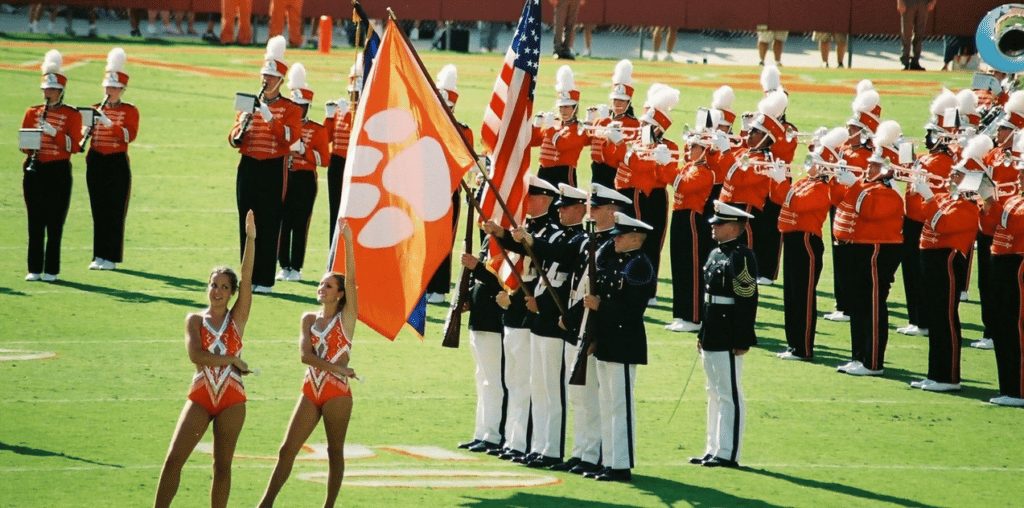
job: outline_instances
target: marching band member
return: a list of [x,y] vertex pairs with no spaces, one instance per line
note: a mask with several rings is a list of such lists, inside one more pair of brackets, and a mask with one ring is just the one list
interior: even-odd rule
[[[1008,197],[1000,198],[982,214],[981,229],[976,240],[979,300],[981,304],[981,313],[982,323],[985,329],[981,340],[973,342],[970,346],[985,349],[993,349],[992,335],[1001,303],[993,298],[990,269],[991,265],[991,247],[996,226],[1002,213],[1002,204]],[[994,141],[995,145],[983,159],[991,180],[997,184],[1016,181],[1017,171],[1012,153],[1015,135],[1024,125],[1024,91],[1018,91],[1013,93],[1006,102],[1004,110],[1007,115],[999,122]]]
[[[770,188],[770,179],[763,171],[759,171],[752,167],[744,167],[738,160],[727,172],[719,200],[732,206],[739,208],[752,215],[753,219],[744,222],[747,247],[754,249],[760,239],[756,237],[755,223],[759,220]],[[783,126],[779,119],[785,110],[788,99],[783,91],[774,91],[760,101],[758,105],[759,113],[752,122],[747,133],[746,142],[747,147],[745,153],[751,162],[772,162],[771,146],[785,135]]]
[[326,166],[330,151],[327,133],[323,126],[307,118],[314,91],[306,84],[306,71],[302,63],[294,63],[288,74],[292,100],[301,110],[301,138],[292,146],[282,217],[281,235],[278,256],[281,269],[276,278],[277,280],[300,281],[305,258],[310,220],[318,189],[317,181],[318,177],[317,168]]
[[648,129],[650,143],[646,146],[643,139],[629,143],[615,178],[615,189],[632,198],[636,217],[643,221],[653,229],[645,237],[644,250],[654,267],[655,274],[659,273],[661,253],[668,219],[668,198],[665,186],[675,178],[678,162],[672,157],[671,153],[679,153],[677,144],[662,137],[672,123],[668,113],[679,102],[679,90],[665,86],[652,86],[648,93],[648,107],[640,119],[642,129]]
[[[910,386],[929,391],[957,391],[961,389],[960,356],[962,335],[959,311],[959,293],[967,274],[967,256],[978,232],[980,210],[978,204],[978,188],[984,168],[982,159],[993,145],[991,139],[984,135],[974,136],[965,148],[962,160],[949,176],[948,193],[934,194],[926,181],[920,179],[909,186],[924,200],[922,213],[926,218],[920,240],[920,265],[922,277],[922,306],[928,310],[929,334],[929,366],[926,380],[912,382]],[[965,177],[971,173],[975,176],[965,183]]]
[[602,129],[603,135],[595,135],[591,137],[592,181],[613,189],[617,170],[623,154],[618,148],[639,137],[639,121],[634,115],[631,101],[634,91],[632,84],[632,63],[628,60],[621,60],[616,65],[612,79],[612,86],[609,96],[610,104],[609,115],[600,114],[608,107],[603,105],[597,108],[600,119],[594,126]]
[[[495,299],[504,310],[504,340],[503,344],[506,366],[505,384],[508,391],[508,411],[505,430],[505,446],[498,458],[524,464],[541,458],[541,453],[534,451],[541,440],[535,428],[532,442],[533,447],[528,451],[531,406],[532,358],[531,330],[538,314],[529,310],[524,288],[518,288],[515,292],[500,291]],[[559,192],[550,183],[534,175],[530,175],[525,208],[529,217],[525,222],[526,231],[535,237],[548,236],[560,230],[557,220],[550,211],[550,205]],[[506,230],[492,221],[483,224],[484,231],[495,241],[522,253],[523,249]],[[540,283],[539,268],[527,257],[523,264],[522,277],[532,294],[536,294],[536,288]]]
[[[714,212],[714,200],[718,199],[727,173],[735,162],[736,147],[727,141],[726,143],[716,143],[710,147],[706,154],[706,161],[708,166],[712,171],[715,178],[713,187],[704,208],[704,217],[710,217]],[[713,93],[711,108],[719,112],[715,128],[727,135],[732,135],[736,115],[732,108],[735,98],[734,90],[729,85],[723,85]]]
[[[868,166],[868,158],[872,155],[873,149],[871,139],[880,122],[879,116],[881,111],[878,94],[869,80],[863,80],[857,85],[858,93],[851,105],[854,114],[846,123],[848,138],[843,147],[842,158],[848,165],[866,170]],[[823,317],[828,320],[842,322],[851,320],[846,313],[848,308],[844,284],[845,272],[842,268],[845,264],[843,257],[846,253],[845,244],[838,242],[836,236],[832,234],[832,255],[835,310]],[[840,200],[845,193],[845,187],[837,183],[835,178],[832,179],[833,189],[832,195]],[[830,230],[835,232],[835,214],[839,202],[834,202],[830,214]]]
[[[753,248],[759,263],[758,269],[760,275],[758,283],[764,285],[772,285],[777,278],[781,255],[782,238],[778,228],[778,222],[782,204],[773,199],[773,191],[779,184],[771,179],[761,216],[754,224],[756,230],[753,235],[760,238]],[[769,149],[774,160],[789,164],[793,161],[799,138],[795,136],[790,137],[789,132],[798,132],[797,127],[786,120],[785,107],[778,117],[785,135],[774,140]],[[789,94],[781,86],[779,69],[775,66],[766,66],[762,72],[761,79],[762,88],[765,96],[777,91],[783,92],[787,98],[787,108]]]
[[[908,325],[897,329],[898,333],[909,335],[926,335],[929,327],[926,321],[928,314],[922,306],[925,296],[922,280],[926,278],[922,272],[921,235],[927,221],[932,218],[925,213],[923,194],[914,191],[913,185],[908,185],[905,195],[906,214],[903,225],[903,240],[901,268],[908,316]],[[929,153],[921,156],[918,161],[921,169],[944,180],[948,178],[954,165],[954,159],[950,151],[948,139],[944,135],[955,131],[956,127],[945,127],[944,124],[949,123],[947,112],[954,115],[959,104],[957,97],[947,89],[943,88],[942,92],[932,102],[930,108],[932,119],[926,127],[926,142]],[[942,186],[926,181],[932,193],[945,193],[946,189]]]
[[86,176],[94,225],[93,248],[94,257],[89,269],[111,270],[123,260],[125,221],[130,197],[131,181],[131,170],[127,152],[128,144],[135,140],[139,126],[139,111],[134,105],[122,102],[122,97],[130,77],[124,71],[126,56],[123,49],[115,48],[109,52],[103,83],[107,99],[101,104],[93,105],[98,112],[96,125],[83,127],[83,133],[91,131],[92,136],[90,148],[86,156],[87,171]]
[[707,380],[707,443],[704,457],[692,457],[689,462],[707,467],[739,467],[742,437],[745,424],[745,407],[741,383],[743,356],[758,342],[754,331],[758,303],[757,264],[753,253],[740,238],[744,230],[743,222],[752,218],[751,214],[718,200],[714,217],[710,218],[713,238],[719,245],[711,253],[702,271],[707,290],[703,312],[702,326],[698,336],[697,348],[701,356]]
[[697,332],[700,328],[700,317],[704,291],[704,286],[701,276],[701,268],[711,250],[711,231],[704,213],[706,203],[711,199],[715,178],[713,171],[709,167],[707,155],[715,138],[703,137],[701,132],[687,137],[688,158],[689,162],[676,176],[672,184],[674,191],[670,246],[673,298],[673,322],[665,326],[667,330],[678,332]]
[[[451,287],[451,269],[452,259],[450,254],[442,263],[431,278],[426,288],[426,298],[429,303],[439,303],[443,302]],[[457,68],[452,64],[447,64],[438,74],[435,83],[447,107],[453,112],[459,96],[457,89]],[[457,236],[458,222],[460,216],[461,202],[461,189],[457,187],[452,196],[452,209],[453,245]],[[459,122],[457,126],[468,146],[473,146],[473,132],[466,124]]]
[[888,337],[888,318],[887,299],[900,259],[901,230],[904,212],[903,200],[892,181],[893,173],[888,162],[899,159],[892,145],[900,135],[899,125],[891,120],[879,125],[876,140],[878,147],[869,160],[868,170],[863,178],[857,179],[848,171],[842,171],[837,178],[841,184],[848,187],[837,210],[833,233],[845,250],[843,264],[837,268],[847,273],[843,278],[849,300],[852,360],[838,367],[837,371],[855,375],[883,375],[884,355]]
[[970,89],[964,89],[956,94],[961,122],[961,129],[965,130],[972,127],[976,133],[979,129],[981,117],[978,111],[978,97],[974,91]]
[[335,229],[340,207],[344,171],[350,138],[353,118],[358,105],[363,84],[363,54],[359,52],[350,70],[348,78],[349,83],[347,87],[348,100],[340,99],[325,103],[325,113],[324,126],[332,145],[327,175],[329,210],[329,233],[328,246],[333,243],[335,235]]
[[253,277],[253,293],[271,293],[275,280],[274,268],[276,264],[287,172],[285,160],[292,147],[301,137],[301,109],[279,93],[289,66],[282,60],[286,44],[283,37],[275,36],[268,41],[264,64],[261,70],[263,87],[254,113],[239,112],[229,136],[230,145],[238,149],[241,155],[237,170],[236,187],[241,242],[244,247],[244,217],[248,210],[253,210],[260,228],[256,241]]
[[998,405],[1019,407],[1024,406],[1024,341],[1024,315],[1021,311],[1021,306],[1024,301],[1024,198],[1020,194],[1020,189],[1024,189],[1024,172],[1019,172],[1017,181],[1018,193],[1005,201],[999,222],[995,230],[991,251],[991,282],[995,300],[1001,304],[1001,312],[997,313],[995,330],[992,334],[998,371],[999,395],[988,402]]
[[614,254],[607,255],[599,265],[595,280],[596,294],[584,296],[584,306],[597,314],[595,318],[596,343],[594,351],[598,381],[602,432],[602,459],[605,469],[583,475],[600,481],[631,481],[631,470],[635,465],[635,444],[636,426],[634,390],[636,377],[636,366],[647,364],[647,342],[643,316],[650,298],[654,296],[657,281],[652,263],[642,249],[646,235],[653,231],[650,226],[623,213],[615,213],[615,226],[611,233],[614,239]]
[[534,124],[532,138],[529,146],[541,146],[538,176],[557,186],[561,183],[566,183],[572,186],[576,185],[576,168],[580,153],[584,147],[592,144],[591,138],[577,118],[580,93],[574,83],[573,72],[569,66],[563,65],[558,70],[556,77],[556,87],[557,97],[555,105],[558,109],[558,123],[554,123],[554,115],[550,112],[537,115]]
[[70,156],[80,151],[82,117],[76,109],[63,103],[64,93],[67,80],[61,69],[63,57],[57,50],[51,50],[46,53],[41,69],[42,77],[41,88],[45,103],[27,109],[20,127],[26,129],[42,129],[40,148],[34,151],[24,150],[28,156],[23,164],[23,190],[28,219],[28,272],[25,281],[56,281],[60,270],[61,245],[63,229],[70,203],[72,180]]
[[[773,192],[782,205],[778,227],[783,236],[784,252],[783,262],[786,276],[783,282],[785,332],[788,348],[776,355],[783,359],[812,360],[817,318],[816,289],[821,274],[824,248],[822,228],[831,206],[829,176],[819,165],[813,165],[808,170],[806,177],[792,184],[787,181],[781,167],[774,168],[770,176],[778,183]],[[825,163],[838,163],[840,146],[848,135],[843,128],[837,127],[821,137],[814,153]]]

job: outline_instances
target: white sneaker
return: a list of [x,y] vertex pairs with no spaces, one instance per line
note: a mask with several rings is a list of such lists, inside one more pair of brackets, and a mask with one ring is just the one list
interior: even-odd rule
[[859,376],[880,376],[884,373],[884,369],[874,370],[868,369],[862,363],[861,365],[858,361],[858,365],[845,371],[847,374]]
[[98,257],[93,259],[93,261],[89,264],[88,269],[93,270],[98,270],[103,259]]
[[36,281],[40,280],[41,277],[39,273],[28,273],[25,277],[26,282],[27,281]]
[[672,323],[665,325],[665,329],[675,332],[695,332],[700,330],[701,326],[702,325],[688,321],[681,318],[676,318]]
[[651,306],[656,306],[658,303],[657,297],[653,297],[649,299],[648,304],[649,308]]
[[964,302],[969,300],[969,292],[967,291],[962,291],[959,297],[960,301]]
[[959,391],[961,390],[961,383],[943,383],[932,380],[924,380],[920,387],[922,389],[928,391],[942,392]]
[[444,294],[438,293],[427,293],[426,298],[428,303],[444,303],[445,299]]
[[844,311],[837,310],[832,312],[825,315],[824,318],[831,321],[838,322],[846,322],[850,321],[850,317],[844,314]]
[[301,279],[301,270],[298,270],[292,269],[285,280],[292,281],[300,281]]
[[927,379],[921,379],[923,380],[913,381],[909,385],[913,388],[922,388],[923,385],[930,381]]
[[53,282],[57,280],[57,275],[53,274],[44,273],[41,277],[41,280],[44,281],[49,282]]
[[864,368],[860,361],[852,360],[848,361],[848,362],[837,367],[836,371],[844,373],[851,369],[859,367]]
[[97,264],[99,265],[97,269],[102,270],[113,270],[116,266],[114,262],[107,260],[101,260],[101,262]]
[[290,275],[291,270],[288,268],[282,268],[276,276],[275,279],[276,280],[280,281],[287,280]]
[[909,324],[903,327],[897,328],[897,333],[908,335],[919,335],[919,328],[915,325]]
[[971,347],[982,349],[994,349],[994,344],[993,339],[989,338],[984,338],[980,340],[975,341],[970,344]]
[[1015,398],[1008,396],[999,396],[989,400],[990,403],[1003,406],[1024,407],[1024,398]]
[[762,285],[770,286],[774,284],[774,280],[762,276],[757,279],[757,284]]
[[810,358],[807,358],[796,355],[791,351],[784,351],[777,354],[777,357],[784,360],[791,360],[810,361]]
[[255,285],[252,289],[253,293],[264,294],[268,294],[272,292],[272,286]]

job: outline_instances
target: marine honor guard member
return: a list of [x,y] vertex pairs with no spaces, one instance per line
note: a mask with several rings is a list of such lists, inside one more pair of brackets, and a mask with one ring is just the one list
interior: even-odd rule
[[704,456],[691,458],[689,463],[706,467],[738,467],[745,421],[745,407],[741,383],[743,357],[757,342],[754,329],[758,302],[757,266],[754,254],[741,239],[745,222],[754,217],[743,210],[717,200],[715,215],[708,220],[712,225],[712,237],[719,244],[710,254],[703,270],[705,289],[704,314],[697,344],[707,379],[708,404],[707,409],[707,442]]
[[109,52],[103,81],[106,97],[103,103],[94,105],[96,112],[94,125],[83,127],[83,137],[91,136],[91,146],[86,155],[87,172],[86,177],[93,219],[93,249],[94,257],[88,269],[112,270],[123,258],[125,221],[130,197],[131,173],[127,151],[129,143],[135,140],[139,126],[139,111],[134,105],[122,102],[122,96],[127,86],[129,76],[124,70],[126,55],[123,49],[115,48]]
[[362,60],[363,54],[359,52],[350,70],[347,89],[348,99],[340,98],[326,103],[324,126],[331,141],[331,153],[327,176],[329,208],[329,233],[328,246],[334,242],[336,225],[340,206],[344,171],[351,133],[353,117],[358,105],[363,84],[363,65]]
[[294,63],[288,74],[292,101],[301,109],[301,138],[290,149],[286,191],[283,208],[281,234],[278,256],[281,269],[275,280],[299,281],[304,264],[307,245],[309,224],[318,190],[318,176],[317,167],[327,166],[330,149],[327,133],[323,126],[308,119],[308,112],[314,93],[306,81],[306,71],[302,63]]
[[620,212],[615,214],[616,225],[611,232],[614,239],[614,254],[610,254],[600,263],[595,280],[597,294],[584,296],[584,306],[597,314],[595,318],[596,342],[594,352],[598,381],[602,431],[602,462],[605,468],[583,475],[601,481],[631,481],[631,470],[635,465],[635,445],[636,425],[634,389],[636,377],[636,365],[647,365],[647,341],[643,317],[657,282],[653,265],[642,248],[646,236],[652,232],[652,227]]
[[635,117],[631,101],[634,91],[632,76],[633,65],[629,60],[621,60],[616,65],[612,79],[612,85],[609,95],[610,106],[604,105],[593,108],[599,118],[594,120],[595,135],[591,137],[592,183],[597,183],[609,188],[614,188],[615,176],[624,151],[617,150],[624,144],[639,137],[639,120]]
[[268,41],[264,64],[261,70],[263,88],[254,113],[239,112],[229,136],[229,143],[241,153],[236,180],[236,198],[239,215],[240,242],[243,249],[245,241],[244,222],[246,213],[250,210],[254,212],[259,229],[256,239],[253,284],[253,293],[270,293],[274,284],[287,172],[286,159],[292,147],[301,137],[302,110],[279,92],[289,66],[282,60],[286,44],[283,37],[275,36]]
[[22,129],[41,129],[39,148],[35,150],[23,149],[28,156],[23,164],[23,189],[28,219],[28,272],[25,281],[55,281],[60,271],[61,244],[63,231],[70,203],[72,180],[70,156],[80,151],[82,118],[76,109],[63,103],[64,94],[67,78],[61,70],[63,56],[56,49],[46,52],[41,68],[42,76],[41,89],[46,103],[27,109],[21,125]]
[[557,123],[554,115],[549,112],[536,115],[530,146],[540,146],[540,157],[537,175],[557,187],[562,182],[574,187],[577,181],[576,168],[580,154],[584,147],[592,144],[592,140],[585,127],[577,118],[580,92],[575,86],[573,72],[569,66],[563,65],[558,69],[555,88],[557,96],[555,105],[558,109]]

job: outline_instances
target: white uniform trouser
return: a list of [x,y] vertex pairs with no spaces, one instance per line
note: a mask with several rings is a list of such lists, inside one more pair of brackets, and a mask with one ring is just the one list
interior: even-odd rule
[[480,440],[499,445],[503,439],[500,427],[504,411],[504,392],[502,374],[503,354],[501,333],[470,330],[470,346],[476,365],[475,375],[477,399],[474,439]]
[[531,334],[531,355],[530,378],[533,429],[532,452],[539,453],[546,457],[562,458],[564,456],[566,405],[566,390],[567,382],[564,361],[564,340],[557,337],[549,337]]
[[636,365],[596,360],[596,367],[599,386],[600,413],[602,432],[602,447],[603,453],[602,464],[613,469],[632,469],[635,465],[635,416],[634,389],[636,373]]
[[[596,360],[592,355],[588,355],[586,363],[586,382],[585,386],[568,385],[569,399],[573,409],[574,442],[571,456],[596,465],[600,459],[601,447],[601,427],[600,408]],[[573,345],[566,343],[565,348],[565,356],[567,379],[571,373],[580,349],[579,345]]]
[[527,452],[528,430],[530,407],[530,329],[505,327],[503,345],[505,357],[505,382],[508,393],[508,405],[505,430],[505,447],[522,452]]
[[724,459],[739,461],[741,440],[745,421],[745,408],[741,386],[742,357],[734,355],[731,351],[703,351],[702,360],[707,379],[708,406],[707,411],[707,447],[705,453]]

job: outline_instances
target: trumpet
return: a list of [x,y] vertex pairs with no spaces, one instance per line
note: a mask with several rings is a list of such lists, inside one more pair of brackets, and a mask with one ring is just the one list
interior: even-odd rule
[[787,164],[781,160],[773,161],[765,161],[751,160],[747,154],[743,154],[738,162],[742,170],[752,169],[755,173],[768,176],[773,169],[782,168],[785,172],[786,176],[793,176],[793,171],[797,166],[793,164]]
[[642,128],[638,127],[628,126],[623,126],[621,122],[617,121],[613,121],[610,124],[602,126],[591,123],[581,123],[582,126],[585,132],[589,132],[593,135],[602,135],[614,126],[617,126],[623,134],[631,134],[639,132]]
[[[640,159],[650,161],[654,160],[656,150],[659,145],[651,146],[643,146],[638,143],[630,145],[627,149],[627,153],[632,153]],[[685,151],[679,150],[666,150],[670,157],[668,163],[673,163],[684,162],[686,155]]]
[[789,125],[787,125],[786,134],[787,140],[792,141],[794,138],[800,142],[816,145],[821,137],[829,131],[825,126],[820,127],[813,132],[802,132],[793,130]]
[[862,168],[848,164],[842,159],[835,163],[825,162],[821,156],[815,153],[809,153],[805,158],[803,165],[804,172],[808,172],[814,167],[818,167],[821,174],[830,176],[834,176],[841,171],[849,171],[859,178],[865,172]]
[[891,164],[890,167],[893,171],[893,179],[907,183],[913,183],[917,181],[925,181],[930,187],[943,187],[947,184],[947,180],[937,175],[930,173],[926,170],[922,169],[919,164],[915,163],[912,167],[907,167]]
[[1017,182],[1004,182],[997,184],[993,184],[993,194],[996,199],[1000,199],[1007,197],[1019,195],[1021,191]]

